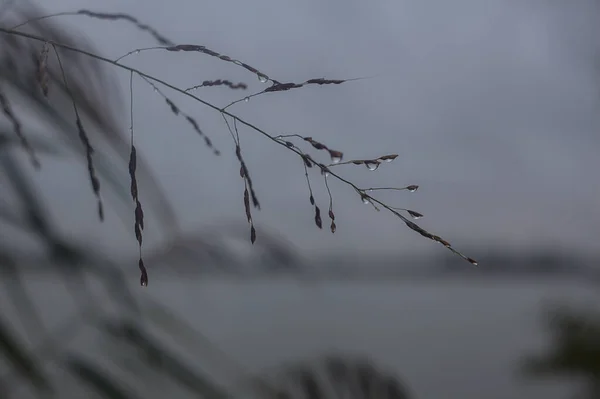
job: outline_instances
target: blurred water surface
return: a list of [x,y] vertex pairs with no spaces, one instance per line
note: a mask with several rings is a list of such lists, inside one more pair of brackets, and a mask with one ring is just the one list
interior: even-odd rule
[[541,319],[545,301],[587,304],[598,301],[597,291],[580,283],[567,283],[550,280],[535,282],[454,279],[412,280],[385,283],[345,282],[309,283],[280,279],[247,282],[218,280],[157,281],[143,293],[166,303],[248,369],[255,370],[294,360],[319,356],[325,353],[342,352],[372,356],[375,362],[391,368],[409,385],[418,398],[506,399],[565,398],[573,387],[565,383],[533,383],[522,378],[517,369],[523,356],[544,348],[549,339]]

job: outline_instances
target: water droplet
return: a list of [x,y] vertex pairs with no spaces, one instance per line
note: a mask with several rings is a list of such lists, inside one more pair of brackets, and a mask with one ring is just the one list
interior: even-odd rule
[[158,92],[158,88],[156,87],[155,86],[153,90],[155,91],[153,92]]
[[369,200],[368,196],[362,196],[362,200],[363,204],[367,204],[366,205],[370,204],[370,200]]
[[418,185],[410,185],[405,188],[410,192],[413,193],[417,191],[419,187]]
[[423,217],[423,215],[418,212],[417,212],[411,210],[407,210],[407,211],[414,220],[419,219]]
[[257,75],[258,79],[261,83],[265,83],[269,80],[267,76],[261,73],[258,73]]
[[141,51],[140,50],[136,50],[135,53],[135,54],[139,54]]
[[339,151],[333,150],[328,149],[331,159],[332,163],[334,163],[336,164],[342,161],[343,157],[343,153]]
[[379,167],[379,163],[377,162],[365,162],[365,166],[371,171],[375,171]]
[[391,155],[386,155],[379,158],[377,159],[380,161],[391,162],[397,158],[399,156],[396,154],[389,154]]
[[244,102],[249,102],[250,98],[249,100],[249,97],[245,97],[244,100]]

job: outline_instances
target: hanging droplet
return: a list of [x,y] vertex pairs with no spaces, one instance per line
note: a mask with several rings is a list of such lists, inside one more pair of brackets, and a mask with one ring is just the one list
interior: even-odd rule
[[139,54],[141,51],[140,50],[136,50],[135,53],[135,54]]
[[363,204],[369,205],[367,204],[370,204],[370,201],[368,196],[364,195],[361,197]]
[[153,90],[155,91],[153,92],[158,92],[158,88],[156,87],[155,86]]
[[337,228],[337,227],[334,221],[332,221],[330,227],[331,232],[334,233],[335,233],[335,232]]
[[245,97],[244,100],[244,102],[249,102],[250,98],[249,97]]
[[262,83],[266,83],[268,81],[268,77],[265,75],[261,73],[259,73],[257,74],[258,80]]
[[417,191],[419,187],[418,185],[410,185],[405,188],[410,192],[413,193]]
[[333,150],[329,150],[330,155],[332,163],[336,164],[340,162],[342,162],[341,161],[343,157],[343,153],[338,151]]
[[142,259],[140,258],[138,262],[138,265],[141,273],[140,276],[140,285],[144,287],[148,285],[148,277],[147,272]]
[[380,161],[391,162],[397,158],[399,156],[396,154],[391,154],[389,155],[385,155],[377,159]]
[[423,215],[418,212],[413,211],[411,210],[407,210],[407,211],[413,219],[419,219],[423,217]]
[[365,166],[371,171],[375,171],[379,167],[379,163],[377,162],[365,162]]

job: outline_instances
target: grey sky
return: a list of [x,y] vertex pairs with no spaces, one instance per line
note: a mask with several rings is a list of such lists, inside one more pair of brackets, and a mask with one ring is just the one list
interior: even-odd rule
[[[596,173],[600,166],[600,86],[595,61],[599,48],[598,8],[593,1],[433,0],[416,2],[387,0],[326,2],[315,0],[234,2],[230,1],[82,0],[56,0],[45,6],[49,13],[84,8],[100,11],[131,13],[179,43],[201,44],[255,66],[278,80],[300,82],[310,78],[379,77],[328,87],[313,87],[264,96],[234,106],[232,111],[273,134],[296,133],[313,137],[345,153],[347,159],[373,157],[392,152],[401,156],[373,173],[359,167],[340,166],[338,172],[363,187],[418,184],[422,187],[416,194],[400,193],[381,195],[392,205],[414,209],[427,215],[419,224],[463,249],[488,246],[515,249],[531,246],[559,246],[565,249],[594,250],[600,233],[600,181]],[[135,115],[137,147],[147,155],[179,214],[183,228],[189,231],[235,220],[244,223],[241,182],[230,136],[219,114],[175,94],[171,97],[197,119],[225,156],[214,157],[183,121],[176,119],[146,84],[136,79]],[[264,209],[255,215],[258,231],[264,226],[277,230],[304,251],[435,251],[442,254],[444,249],[408,230],[400,221],[364,205],[349,187],[331,181],[338,227],[336,235],[315,228],[302,166],[298,157],[245,128],[241,133],[242,147]],[[84,165],[76,170],[65,163],[48,166],[39,180],[49,194],[69,234],[95,237],[101,249],[134,254],[136,249],[131,227],[121,228],[114,216],[104,225],[98,225]],[[183,54],[154,51],[128,57],[126,63],[186,88],[207,79],[225,78],[250,84],[249,94],[264,87],[251,73],[201,54]],[[127,25],[78,17],[61,17],[62,21],[86,32],[106,55],[115,58],[135,48],[155,45],[151,38]],[[221,105],[244,95],[215,87],[195,92],[200,97]],[[326,210],[328,199],[319,174],[311,177],[318,204]],[[146,234],[148,244],[157,243],[160,237],[150,217]],[[128,73],[120,71],[126,101]],[[123,110],[124,133],[128,124],[128,110]]]

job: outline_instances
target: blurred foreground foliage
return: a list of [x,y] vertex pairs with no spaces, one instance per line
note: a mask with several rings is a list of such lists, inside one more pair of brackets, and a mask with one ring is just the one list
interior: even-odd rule
[[[260,397],[282,398],[295,395],[278,383],[238,369],[235,377],[219,378],[198,365],[199,361],[214,357],[215,349],[204,337],[162,305],[145,296],[141,299],[132,293],[120,267],[88,245],[65,238],[60,232],[59,224],[35,183],[34,171],[23,150],[13,122],[4,112],[0,118],[0,281],[0,398],[77,398],[100,397],[115,399],[166,397],[170,399],[200,397],[223,399],[234,396],[241,385],[247,388],[243,393],[247,398],[253,391]],[[67,88],[58,69],[49,69],[49,97],[45,97],[33,76],[42,44],[9,35],[0,35],[0,88],[21,124],[19,128],[40,160],[43,171],[45,158],[75,156],[85,162],[86,154],[81,144],[73,113],[70,91],[96,150],[94,154],[97,173],[108,186],[102,192],[115,197],[126,223],[130,224],[131,206],[126,169],[130,146],[121,133],[122,103],[115,79],[96,62],[72,51],[61,54],[70,79]],[[385,395],[391,399],[406,399],[405,388],[391,376],[368,365],[368,361],[334,357],[333,365],[317,378],[312,366],[293,366],[288,379],[296,379],[298,391],[311,398],[343,397],[353,399]],[[40,296],[30,291],[31,274],[41,269],[49,270],[55,289],[67,294],[71,313],[58,309],[50,314],[41,311]],[[165,228],[176,226],[174,215],[165,195],[150,173],[142,156],[138,156],[139,175],[152,208]],[[80,48],[91,49],[80,34],[70,33],[49,19],[35,21],[22,28],[49,39]],[[7,28],[41,14],[28,0],[0,4],[0,26]],[[95,294],[98,285],[105,294],[101,298]],[[63,320],[46,320],[58,315]]]
[[551,344],[546,353],[531,356],[526,360],[523,368],[527,376],[538,378],[546,378],[565,377],[576,378],[584,383],[584,391],[580,397],[592,399],[600,399],[600,312],[593,309],[578,309],[567,307],[553,307],[547,314],[547,323],[551,336]]

